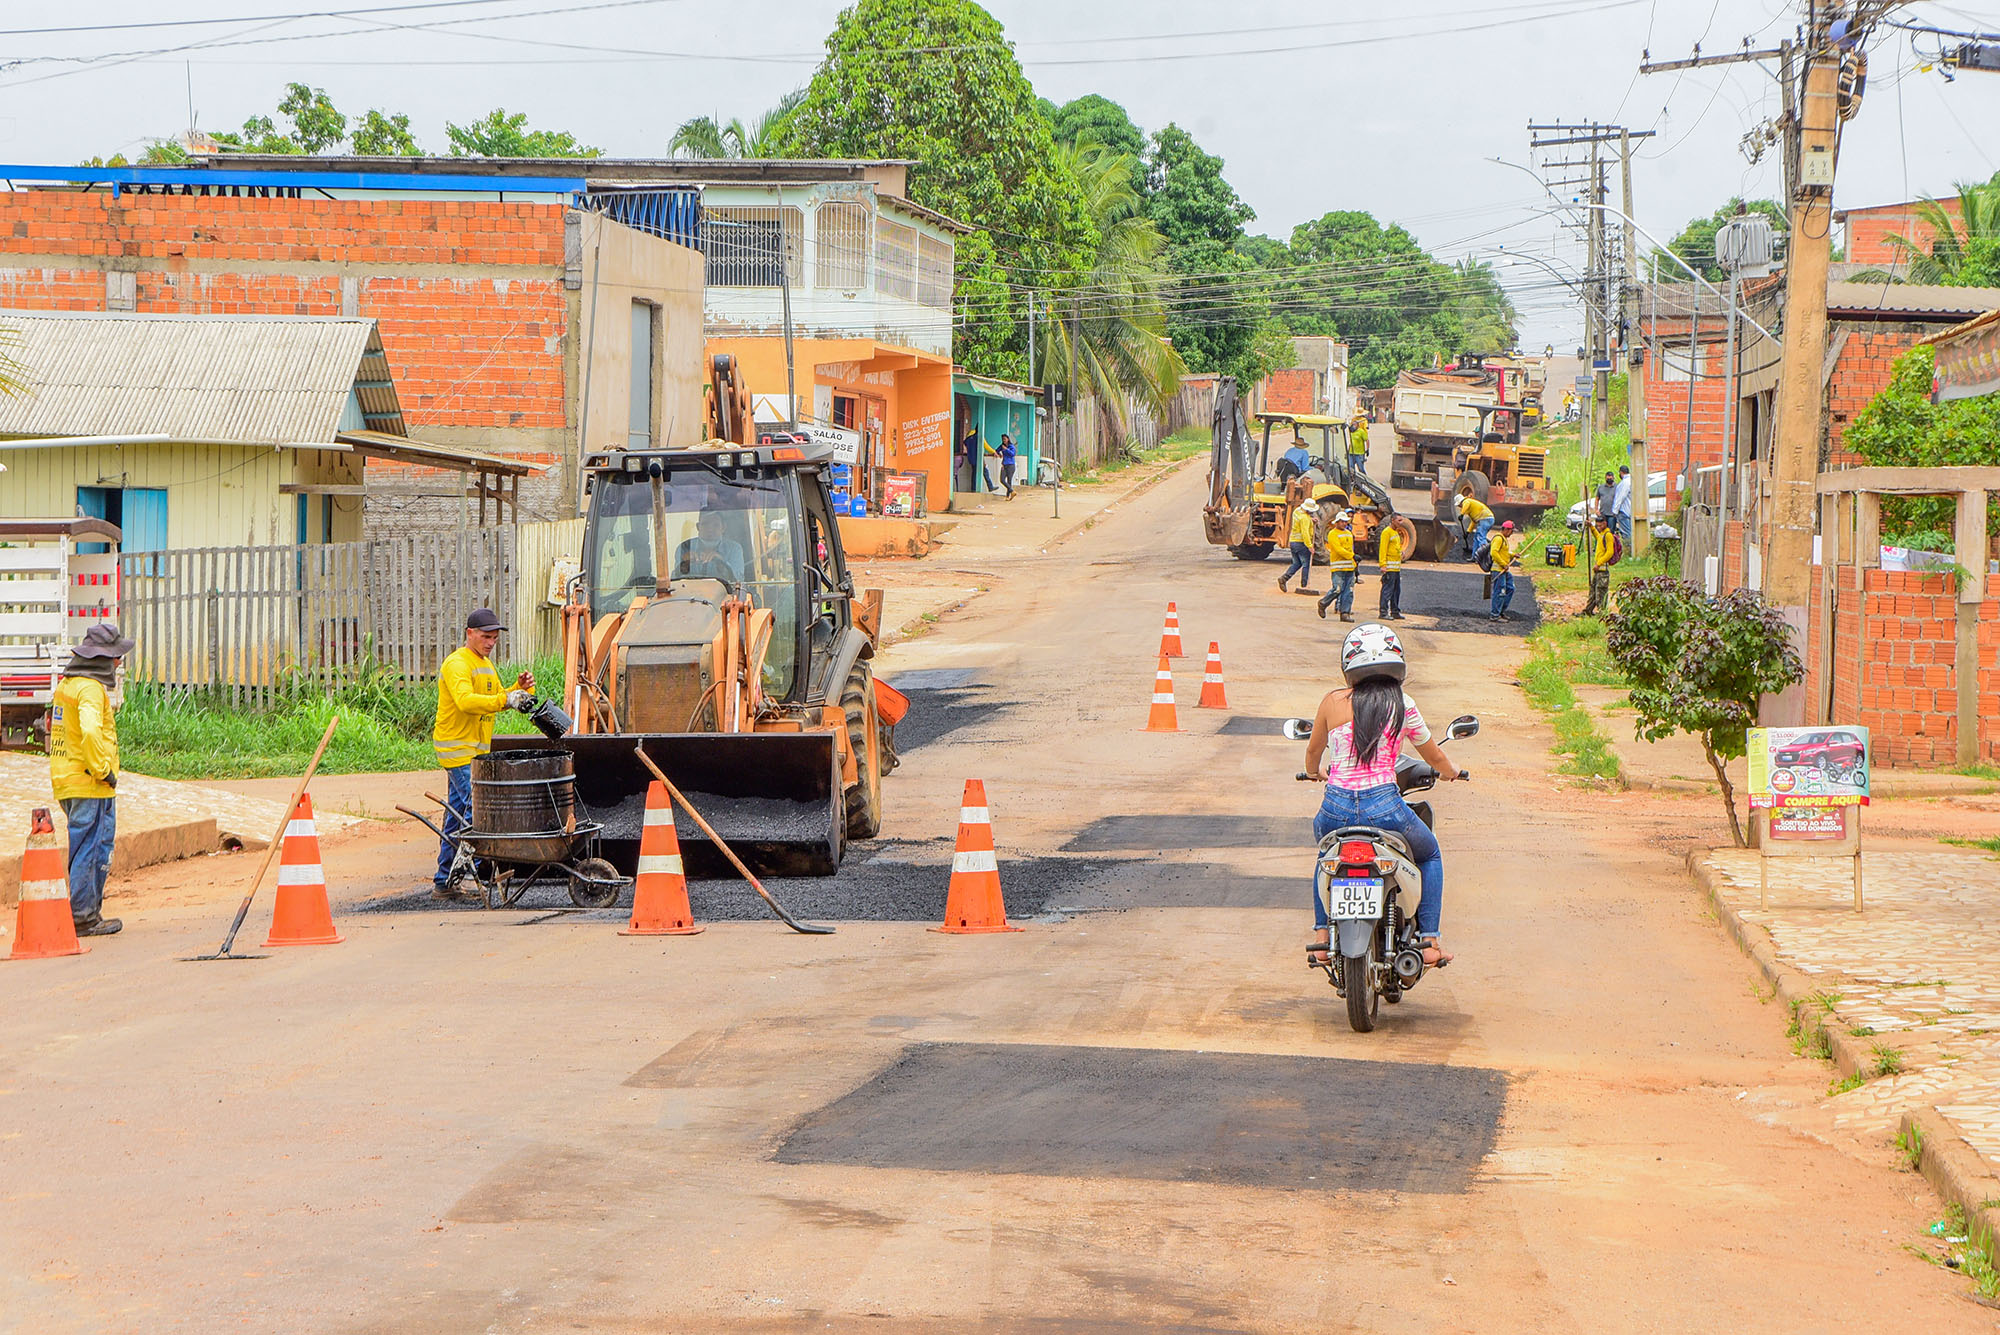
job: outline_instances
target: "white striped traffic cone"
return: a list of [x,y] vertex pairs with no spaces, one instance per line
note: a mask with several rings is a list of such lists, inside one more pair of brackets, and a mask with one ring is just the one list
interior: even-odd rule
[[1156,682],[1145,732],[1179,732],[1171,674],[1166,655],[1159,658],[1156,674]]
[[1175,602],[1169,602],[1165,614],[1160,651],[1161,657],[1172,658],[1185,657],[1181,641],[1177,609]]
[[1196,708],[1227,709],[1227,703],[1218,642],[1211,641],[1209,647],[1202,687],[1197,702]]
[[670,796],[658,779],[649,784],[642,830],[632,912],[628,927],[620,930],[620,935],[697,935],[705,929],[694,923]]
[[309,794],[301,794],[283,837],[272,925],[265,947],[337,944],[344,939],[334,928]]
[[12,960],[58,957],[85,953],[90,949],[78,940],[71,909],[63,851],[58,847],[49,808],[35,808],[31,817],[31,827],[21,864],[15,940],[8,958]]
[[992,933],[1023,930],[1008,926],[983,781],[976,779],[966,781],[943,925],[932,930],[950,934]]

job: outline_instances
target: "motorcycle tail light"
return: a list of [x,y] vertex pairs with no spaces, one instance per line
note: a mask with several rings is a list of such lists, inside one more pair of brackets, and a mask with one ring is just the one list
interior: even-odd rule
[[1339,856],[1343,863],[1364,863],[1372,867],[1375,861],[1376,855],[1374,846],[1366,841],[1344,841],[1339,848]]

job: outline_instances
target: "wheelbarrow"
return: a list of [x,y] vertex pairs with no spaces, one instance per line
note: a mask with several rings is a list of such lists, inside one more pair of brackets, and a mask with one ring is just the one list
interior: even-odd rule
[[422,813],[398,805],[396,809],[419,820],[455,850],[447,878],[447,887],[474,886],[486,908],[512,908],[536,884],[564,884],[573,903],[582,909],[610,907],[633,881],[620,875],[614,865],[599,855],[599,837],[603,827],[597,822],[577,822],[573,829],[531,833],[496,833],[465,829],[450,833]]

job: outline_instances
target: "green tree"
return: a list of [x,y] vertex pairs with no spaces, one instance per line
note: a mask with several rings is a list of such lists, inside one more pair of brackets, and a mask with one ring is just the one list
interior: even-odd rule
[[[1985,395],[1934,403],[1935,349],[1920,345],[1905,352],[1893,366],[1890,383],[1851,422],[1844,438],[1847,447],[1872,464],[1916,467],[2000,465],[2000,395]],[[1950,550],[1955,503],[1944,497],[1886,497],[1883,503],[1882,526],[1885,541],[1931,550]],[[1991,514],[2000,514],[2000,500],[1994,501]]]
[[1256,216],[1223,177],[1224,160],[1203,150],[1187,131],[1171,123],[1153,136],[1147,151],[1147,213],[1168,244],[1167,265],[1178,278],[1168,292],[1170,337],[1188,366],[1195,370],[1233,375],[1247,387],[1291,360],[1290,347],[1274,336],[1267,284],[1254,261],[1239,251],[1244,224]]
[[485,116],[464,126],[447,122],[447,131],[453,154],[460,156],[543,158],[594,158],[601,155],[602,149],[582,144],[568,131],[529,130],[525,113],[507,114],[503,108],[496,108]]
[[292,81],[274,116],[256,115],[246,119],[239,133],[216,133],[217,144],[225,151],[291,155],[318,154],[341,144],[346,136],[347,118],[335,108],[325,91]]
[[1516,310],[1490,264],[1467,255],[1453,266],[1458,316],[1463,328],[1461,351],[1488,352],[1505,351],[1516,346],[1519,340]]
[[1294,228],[1289,248],[1292,266],[1279,288],[1287,325],[1304,333],[1310,321],[1336,326],[1350,347],[1350,381],[1358,387],[1392,386],[1399,371],[1468,350],[1460,281],[1451,268],[1435,260],[1399,224],[1385,227],[1365,211],[1336,211]]
[[1740,590],[1712,600],[1691,584],[1666,576],[1631,581],[1618,590],[1617,611],[1607,618],[1607,649],[1631,683],[1630,698],[1636,715],[1635,736],[1650,742],[1683,731],[1697,736],[1716,775],[1737,847],[1746,843],[1726,763],[1745,754],[1748,729],[1756,725],[1758,704],[1765,695],[1781,692],[1803,678],[1803,667],[1781,612],[1764,604],[1755,592]]
[[1138,396],[1151,410],[1162,410],[1177,392],[1186,367],[1165,336],[1166,324],[1159,300],[1164,242],[1133,186],[1133,158],[1087,137],[1058,149],[1062,164],[1083,188],[1098,239],[1091,266],[1075,296],[1076,318],[1054,322],[1049,343],[1051,377],[1087,390],[1110,410],[1122,429],[1129,428],[1125,392]]
[[[1953,286],[2000,286],[2000,172],[1985,185],[1959,184],[1956,217],[1936,199],[1927,198],[1916,204],[1915,217],[1929,237],[1927,244],[1902,233],[1884,238],[1905,268],[1903,279],[1911,283]],[[1858,277],[1880,281],[1892,277],[1884,270],[1871,270]]]
[[738,117],[722,123],[712,116],[695,117],[681,123],[670,142],[669,151],[673,156],[701,159],[748,158],[773,158],[781,155],[789,122],[806,92],[802,88],[790,91],[751,126]]
[[[1735,197],[1706,217],[1693,219],[1670,241],[1667,248],[1712,282],[1726,282],[1729,273],[1715,263],[1714,246],[1715,236],[1722,226],[1742,211],[1764,215],[1772,220],[1777,235],[1781,240],[1788,228],[1788,221],[1781,205],[1768,199],[1746,201],[1740,197]],[[1657,249],[1653,255],[1659,266],[1661,281],[1679,281],[1685,279],[1687,272]]]
[[1098,94],[1088,94],[1057,107],[1044,101],[1044,108],[1051,121],[1058,144],[1075,144],[1086,139],[1094,141],[1107,151],[1126,155],[1130,163],[1132,190],[1143,204],[1149,188],[1145,160],[1147,138],[1121,105]]
[[956,357],[975,371],[1019,377],[1024,369],[1023,287],[1059,291],[1074,285],[1089,266],[1096,245],[1081,185],[1057,162],[1052,129],[996,19],[971,0],[859,0],[841,13],[802,102],[786,124],[783,151],[801,157],[912,159],[909,189],[914,202],[985,229],[956,241]]
[[407,114],[390,114],[371,108],[357,123],[352,134],[352,151],[358,155],[418,157],[425,155],[410,131],[410,120]]

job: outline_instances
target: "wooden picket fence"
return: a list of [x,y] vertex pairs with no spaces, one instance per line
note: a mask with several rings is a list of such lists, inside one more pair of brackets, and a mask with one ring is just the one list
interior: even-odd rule
[[494,607],[515,628],[503,651],[512,660],[555,651],[561,630],[554,608],[544,606],[551,564],[558,555],[573,558],[581,543],[581,519],[489,529],[403,536],[350,543],[183,549],[122,555],[121,626],[136,642],[127,670],[133,679],[176,688],[221,688],[238,705],[267,706],[282,689],[304,685],[332,688],[380,665],[392,665],[413,681],[430,678],[443,657],[462,642],[465,613],[475,606]]

